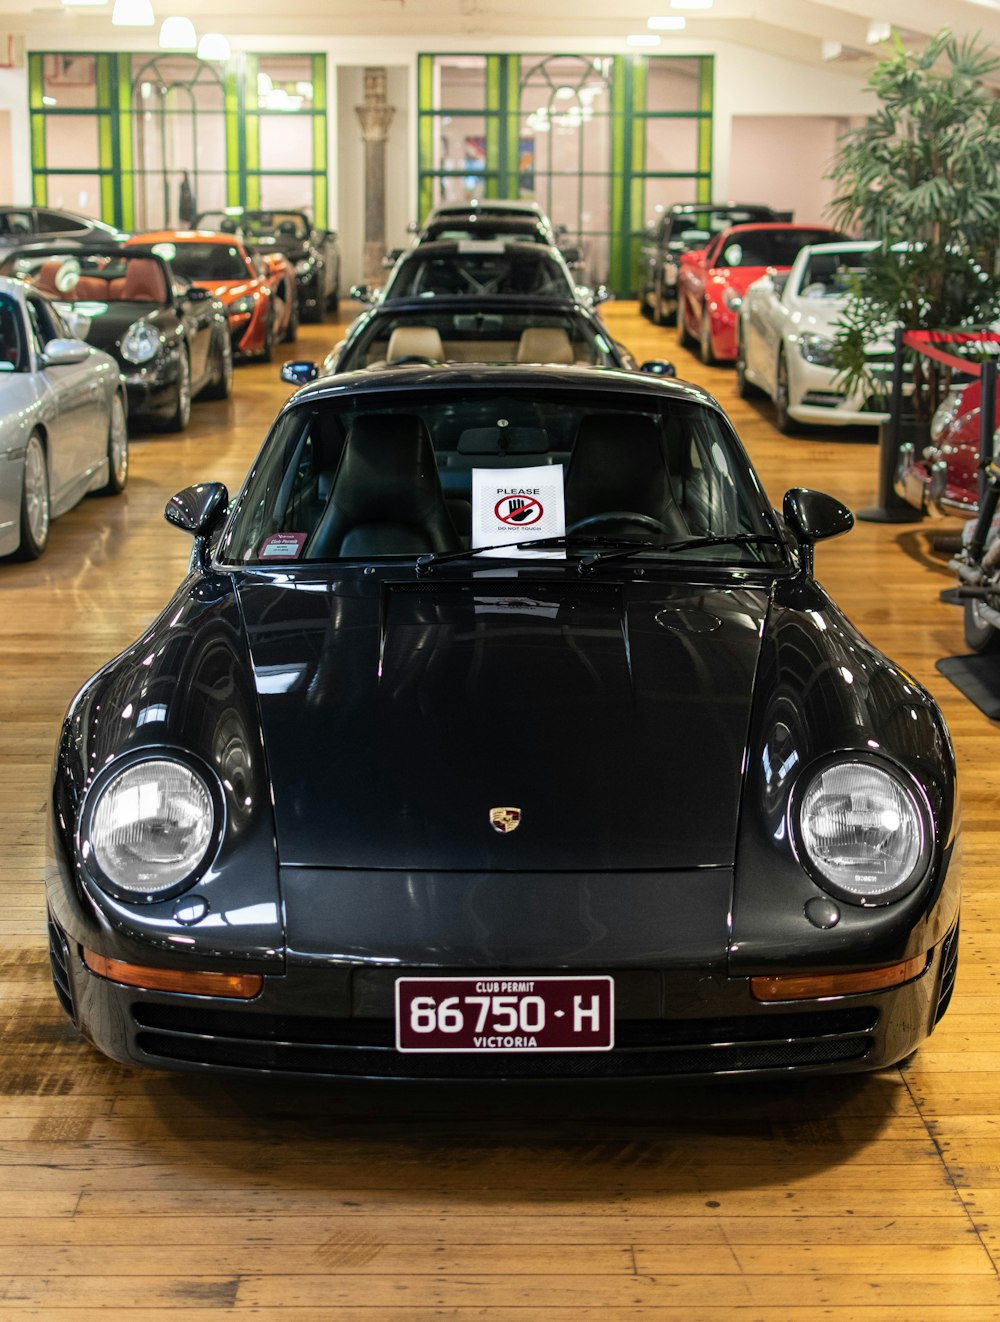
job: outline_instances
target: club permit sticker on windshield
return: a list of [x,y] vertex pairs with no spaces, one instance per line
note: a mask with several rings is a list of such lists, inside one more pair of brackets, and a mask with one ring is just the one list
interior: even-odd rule
[[[472,547],[494,548],[482,554],[500,556],[505,555],[504,542],[521,543],[565,535],[565,514],[562,464],[517,469],[474,468],[472,474]],[[566,554],[563,549],[535,553],[561,558]]]
[[303,533],[289,532],[291,533],[274,533],[265,538],[260,548],[259,555],[259,560],[298,558],[307,539],[307,534]]

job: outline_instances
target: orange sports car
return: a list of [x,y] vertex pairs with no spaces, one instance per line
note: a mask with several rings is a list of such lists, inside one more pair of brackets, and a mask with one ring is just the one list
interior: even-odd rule
[[273,344],[280,340],[295,341],[298,327],[298,304],[295,272],[288,260],[278,252],[264,257],[248,251],[237,235],[208,231],[188,231],[176,230],[133,235],[127,242],[150,247],[170,258],[174,271],[194,284],[210,290],[225,305],[235,358],[270,360]]

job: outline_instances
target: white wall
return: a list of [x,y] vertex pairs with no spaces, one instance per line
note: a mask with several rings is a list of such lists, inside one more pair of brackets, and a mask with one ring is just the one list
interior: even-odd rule
[[0,69],[0,204],[28,205],[32,200],[27,72],[26,68]]
[[827,178],[839,136],[850,126],[847,117],[787,116],[735,116],[732,121],[732,151],[728,195],[745,201],[765,201],[777,209],[793,211],[796,220],[806,223],[830,221],[827,210],[835,194],[834,182]]

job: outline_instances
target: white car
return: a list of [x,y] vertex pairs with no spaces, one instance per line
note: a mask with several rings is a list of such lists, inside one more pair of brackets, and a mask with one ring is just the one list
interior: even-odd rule
[[759,389],[775,402],[777,428],[783,433],[793,429],[794,423],[820,423],[829,425],[878,424],[889,417],[882,403],[891,386],[893,347],[891,333],[871,347],[868,356],[873,381],[885,387],[876,394],[862,387],[846,390],[832,361],[833,343],[839,320],[851,294],[853,278],[862,270],[864,255],[879,245],[865,241],[847,241],[802,247],[787,275],[772,272],[751,284],[740,306],[736,366],[738,392],[743,398]]
[[115,359],[70,335],[51,302],[22,281],[0,276],[0,556],[15,555],[24,560],[36,559],[46,548],[51,520],[71,508],[92,490],[116,495],[124,489],[128,472],[128,440],[126,424],[126,396]]

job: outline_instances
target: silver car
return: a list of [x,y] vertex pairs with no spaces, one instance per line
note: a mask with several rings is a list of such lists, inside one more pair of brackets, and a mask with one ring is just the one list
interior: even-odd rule
[[128,471],[126,397],[116,361],[71,335],[46,297],[15,279],[0,277],[0,556],[14,555],[25,561],[39,557],[47,545],[51,519],[69,510],[89,492],[119,494],[125,487]]

